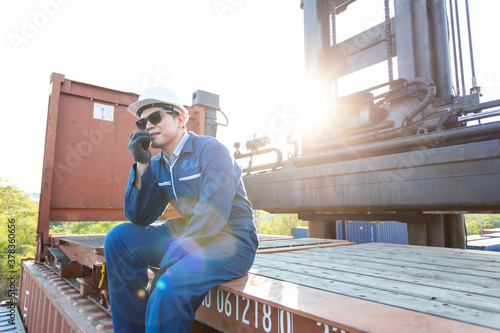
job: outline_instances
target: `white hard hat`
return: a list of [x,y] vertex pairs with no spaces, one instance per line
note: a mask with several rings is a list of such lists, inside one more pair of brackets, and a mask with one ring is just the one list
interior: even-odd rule
[[165,87],[157,86],[153,86],[148,88],[143,92],[139,95],[138,101],[130,105],[127,109],[130,113],[139,118],[141,114],[145,109],[153,107],[165,107],[165,103],[172,106],[179,112],[183,114],[188,118],[188,111],[183,105],[175,92]]

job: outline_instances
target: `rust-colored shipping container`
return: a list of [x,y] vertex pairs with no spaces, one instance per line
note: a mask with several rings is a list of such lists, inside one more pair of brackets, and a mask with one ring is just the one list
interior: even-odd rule
[[110,315],[104,308],[87,297],[80,294],[77,289],[44,264],[37,264],[32,260],[23,260],[19,296],[20,294],[19,310],[27,332],[46,333],[107,332],[113,332],[113,328]]
[[[135,129],[135,119],[125,108],[137,100],[138,95],[91,85],[67,79],[63,75],[54,73],[51,78],[51,89],[48,112],[42,182],[40,200],[37,246],[37,254],[47,255],[47,250],[50,222],[83,221],[126,221],[123,211],[124,195],[132,162],[127,146],[129,136]],[[191,119],[187,124],[188,129],[201,135],[205,134],[205,114],[203,106],[188,107]],[[170,208],[162,218],[177,215],[174,210]],[[158,154],[159,150],[153,150],[153,155]]]

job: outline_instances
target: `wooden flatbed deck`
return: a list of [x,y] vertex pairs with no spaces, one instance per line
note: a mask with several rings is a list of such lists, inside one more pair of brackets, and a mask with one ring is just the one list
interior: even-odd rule
[[326,332],[339,331],[358,332],[362,331],[375,332],[443,332],[500,330],[500,253],[443,249],[413,246],[398,246],[386,244],[366,244],[360,245],[310,249],[298,251],[258,255],[248,277],[222,284],[208,296],[217,299],[207,300],[197,314],[201,320],[230,332],[238,332],[243,327],[252,328],[247,332]]
[[[500,253],[490,252],[385,244],[369,244],[357,245],[344,241],[317,239],[299,239],[268,237],[263,236],[252,270],[245,277],[222,284],[210,291],[196,315],[198,320],[225,332],[316,332],[320,333],[333,332],[455,332],[460,331],[483,332],[500,330]],[[90,261],[101,257],[104,236],[100,235],[68,236],[55,237],[54,242],[71,260]]]

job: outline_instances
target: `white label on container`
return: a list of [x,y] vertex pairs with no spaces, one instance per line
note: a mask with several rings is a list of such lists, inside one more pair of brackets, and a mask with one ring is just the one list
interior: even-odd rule
[[114,106],[96,103],[94,103],[94,107],[93,118],[95,119],[99,119],[109,121],[113,121],[114,119]]

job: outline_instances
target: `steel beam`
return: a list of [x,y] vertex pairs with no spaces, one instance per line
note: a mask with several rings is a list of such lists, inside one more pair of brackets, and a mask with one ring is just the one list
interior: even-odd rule
[[445,1],[441,0],[432,0],[430,13],[431,17],[431,27],[430,31],[431,37],[431,52],[433,79],[436,84],[437,90],[436,98],[447,97],[452,96],[452,85],[449,44],[449,33],[447,18]]
[[296,168],[286,168],[276,172],[245,176],[244,180],[248,194],[254,208],[276,213],[298,213],[304,211],[348,213],[358,213],[409,210],[417,210],[428,213],[459,212],[500,212],[500,144],[498,139],[483,142],[473,143],[353,160]]
[[[369,29],[338,44],[333,47],[331,60],[334,70],[332,74],[334,78],[338,78],[356,71],[365,68],[383,61],[387,59],[387,51],[385,29],[385,21]],[[394,19],[391,19],[391,34],[394,40],[395,34],[394,29]],[[394,41],[392,45],[394,53],[396,49],[396,45]]]
[[329,20],[330,15],[329,6],[329,2],[326,0],[304,0],[303,6],[304,18],[304,46],[305,52],[306,74],[308,78],[314,81],[323,77],[322,73],[327,69],[330,50],[330,43]]

